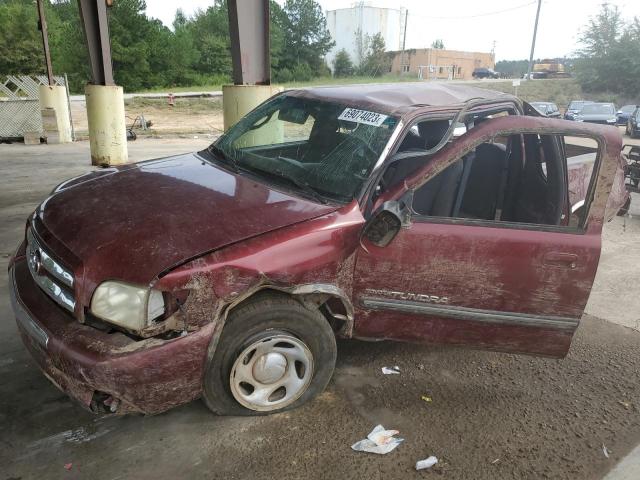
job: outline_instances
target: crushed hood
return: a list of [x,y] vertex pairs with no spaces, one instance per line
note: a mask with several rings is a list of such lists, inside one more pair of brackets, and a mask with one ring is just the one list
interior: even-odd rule
[[53,254],[72,256],[68,263],[82,269],[82,274],[91,284],[112,278],[139,284],[147,284],[162,272],[202,254],[251,237],[335,211],[339,207],[317,203],[273,189],[246,176],[233,174],[214,165],[198,154],[194,153],[146,162],[117,169],[96,172],[65,183],[37,209],[35,217],[35,229],[45,241],[50,240],[53,249],[57,243],[60,248]]

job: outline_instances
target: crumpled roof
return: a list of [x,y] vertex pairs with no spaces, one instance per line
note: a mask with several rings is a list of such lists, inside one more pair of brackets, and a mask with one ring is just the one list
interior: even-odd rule
[[419,82],[408,82],[404,83],[380,84],[366,84],[324,87],[318,87],[295,91],[294,95],[328,100],[352,105],[356,105],[390,113],[400,113],[411,109],[416,106],[432,106],[437,107],[459,105],[475,99],[498,100],[510,100],[514,98],[510,95],[495,91],[474,87],[466,84]]

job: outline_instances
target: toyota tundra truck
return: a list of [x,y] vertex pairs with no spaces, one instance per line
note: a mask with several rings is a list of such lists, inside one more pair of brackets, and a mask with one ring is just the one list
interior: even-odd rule
[[620,133],[613,127],[545,118],[516,97],[463,85],[397,84],[287,90],[262,103],[203,151],[88,172],[58,185],[26,221],[24,237],[9,265],[11,300],[23,342],[45,375],[79,404],[95,412],[155,414],[201,397],[214,413],[233,415],[265,414],[294,408],[316,397],[329,383],[336,361],[336,338],[419,342],[552,357],[565,357],[588,299],[600,257],[602,228],[626,201]]

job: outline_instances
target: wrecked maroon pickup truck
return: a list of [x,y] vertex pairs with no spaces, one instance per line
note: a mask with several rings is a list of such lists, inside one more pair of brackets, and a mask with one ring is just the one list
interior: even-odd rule
[[620,134],[615,128],[537,117],[535,110],[511,96],[464,86],[401,84],[295,90],[279,94],[256,108],[204,151],[91,172],[60,184],[28,219],[24,240],[9,265],[12,301],[22,339],[48,379],[92,411],[157,413],[202,396],[212,411],[223,414],[255,414],[297,407],[320,393],[329,382],[336,360],[336,337],[445,344],[553,357],[566,355],[590,293],[599,260],[603,224],[626,202]]

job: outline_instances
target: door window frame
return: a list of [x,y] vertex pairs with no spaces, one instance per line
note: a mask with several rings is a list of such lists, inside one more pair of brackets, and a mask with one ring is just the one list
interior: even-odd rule
[[[589,209],[585,208],[580,222],[577,226],[563,225],[549,225],[530,223],[493,220],[427,216],[416,213],[410,204],[411,219],[419,223],[452,224],[521,230],[529,230],[584,235],[587,230],[587,222],[589,215]],[[508,136],[545,135],[556,137],[555,146],[556,155],[561,155],[564,160],[561,165],[565,194],[565,201],[568,202],[568,170],[564,145],[564,133],[551,133],[539,131],[525,131],[518,133],[513,133]],[[591,201],[587,203],[587,199],[593,196],[595,174],[599,169],[602,153],[602,147],[598,138],[585,135],[572,135],[572,137],[586,138],[598,141],[598,148],[584,205],[590,205]],[[437,174],[432,176],[410,192],[411,202],[413,201],[413,193],[434,178]],[[464,155],[457,155],[448,161],[446,166],[439,173],[455,162],[461,160]],[[473,149],[484,143],[493,143],[481,140],[473,143]],[[502,136],[499,131],[493,138]],[[571,208],[569,204],[569,214],[571,214]],[[562,145],[559,144],[562,139]]]
[[[469,101],[464,107],[437,111],[422,110],[407,121],[403,118],[400,119],[397,127],[382,155],[381,160],[373,168],[369,179],[363,187],[359,196],[362,201],[363,214],[367,219],[372,213],[372,208],[375,201],[376,188],[389,165],[398,160],[428,155],[433,156],[447,144],[437,146],[430,150],[414,151],[403,153],[398,151],[402,143],[413,127],[424,121],[451,120],[463,120],[466,115],[487,115],[492,113],[509,112],[510,116],[520,117],[526,115],[524,106],[518,102],[507,100],[502,101],[490,100]],[[453,138],[452,134],[448,141]],[[465,133],[469,133],[472,129]]]
[[[494,228],[504,228],[517,230],[536,231],[582,235],[588,231],[588,222],[592,202],[595,195],[597,177],[600,173],[604,151],[604,139],[596,134],[590,135],[567,131],[546,132],[544,128],[527,128],[523,127],[509,130],[495,130],[488,139],[486,134],[476,139],[470,147],[448,158],[446,162],[442,161],[442,168],[430,175],[419,184],[405,192],[403,196],[410,202],[411,220],[419,223],[448,224],[467,226],[474,226]],[[580,222],[577,226],[563,225],[548,225],[491,220],[444,217],[436,217],[421,215],[413,211],[412,206],[414,192],[455,162],[460,160],[467,154],[483,143],[487,143],[498,137],[518,135],[548,135],[561,138],[563,143],[560,152],[565,160],[563,167],[565,180],[565,186],[568,194],[568,171],[564,146],[564,136],[585,138],[596,141],[598,148],[592,171],[588,189],[583,203],[584,211]],[[455,140],[458,141],[466,135],[473,135],[473,128],[464,135]]]

